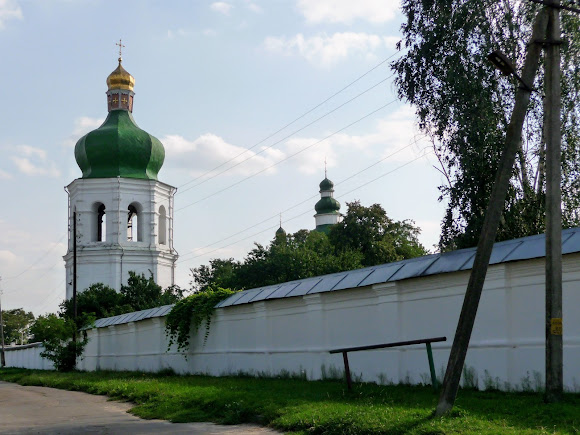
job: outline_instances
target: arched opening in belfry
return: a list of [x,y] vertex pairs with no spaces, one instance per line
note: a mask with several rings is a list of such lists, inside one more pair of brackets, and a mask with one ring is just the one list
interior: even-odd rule
[[142,210],[140,204],[136,203],[133,203],[128,206],[127,234],[127,240],[136,242],[143,240],[142,233],[143,235],[142,220]]
[[159,244],[166,245],[167,243],[167,219],[166,210],[164,206],[162,205],[159,209],[159,217],[158,234],[158,238]]
[[93,205],[92,234],[91,241],[101,242],[106,241],[106,209],[104,204],[100,203],[96,203]]

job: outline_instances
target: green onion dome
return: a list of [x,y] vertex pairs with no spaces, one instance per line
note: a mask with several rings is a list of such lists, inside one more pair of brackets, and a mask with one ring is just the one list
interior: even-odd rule
[[118,177],[157,180],[158,173],[164,163],[165,153],[162,143],[156,138],[137,126],[132,115],[134,94],[133,90],[134,78],[120,65],[123,59],[119,58],[119,67],[111,73],[107,79],[108,90],[107,96],[109,115],[102,125],[81,138],[75,146],[75,157],[78,165],[82,172],[82,178],[111,178]]
[[82,172],[82,178],[109,178],[118,177],[156,180],[165,158],[165,152],[162,143],[156,138],[138,127],[135,122],[131,113],[126,110],[112,110],[103,124],[80,139],[75,146],[75,157],[78,165]]
[[320,191],[324,191],[333,190],[334,185],[332,181],[327,178],[326,178],[319,184],[320,190]]
[[330,196],[326,196],[321,198],[315,205],[315,211],[319,214],[337,213],[340,208],[340,204],[337,200]]

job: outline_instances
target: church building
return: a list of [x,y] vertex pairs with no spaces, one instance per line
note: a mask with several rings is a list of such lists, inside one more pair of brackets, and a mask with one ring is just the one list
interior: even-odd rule
[[165,149],[159,140],[137,126],[132,116],[135,78],[125,70],[120,56],[118,66],[107,78],[107,94],[108,116],[102,125],[79,139],[75,147],[75,158],[83,176],[75,180],[65,188],[68,194],[68,213],[69,225],[68,250],[64,258],[66,271],[67,299],[72,298],[75,256],[76,252],[77,291],[81,292],[94,283],[102,283],[117,290],[127,282],[129,270],[147,276],[152,273],[155,281],[164,288],[175,283],[175,264],[178,256],[173,246],[173,221],[175,188],[158,180],[158,173],[164,163]]
[[340,203],[333,197],[334,191],[334,183],[327,178],[325,169],[325,179],[319,184],[321,198],[315,205],[316,214],[314,215],[316,224],[316,231],[327,233],[332,225],[339,223],[341,219],[340,208]]

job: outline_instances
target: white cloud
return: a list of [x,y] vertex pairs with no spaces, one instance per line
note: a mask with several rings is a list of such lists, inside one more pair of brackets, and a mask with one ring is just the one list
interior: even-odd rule
[[58,177],[60,173],[53,161],[49,161],[45,151],[39,148],[33,147],[26,145],[20,145],[13,148],[20,154],[11,156],[11,158],[17,169],[22,173],[32,176],[41,176]]
[[42,160],[46,160],[46,153],[44,150],[34,147],[26,145],[20,145],[15,148],[23,155],[28,157],[33,156],[35,156]]
[[383,159],[389,162],[407,162],[425,152],[424,147],[430,148],[429,143],[418,134],[413,110],[406,106],[377,121],[375,131],[362,135],[352,135],[345,133],[339,133],[307,149],[321,138],[293,138],[285,142],[282,150],[285,155],[291,155],[304,150],[289,160],[301,173],[312,174],[318,172],[324,163],[325,159],[329,168],[348,164],[353,152],[359,154],[364,153],[371,160],[377,161]]
[[11,263],[18,258],[17,257],[17,256],[10,251],[6,250],[0,250],[0,261],[3,265],[7,265],[4,263]]
[[22,11],[19,5],[15,1],[11,0],[0,0],[0,30],[4,28],[5,22],[12,19],[22,19],[23,17]]
[[178,30],[173,30],[169,29],[167,32],[167,38],[169,39],[173,39],[177,37],[185,37],[190,35],[191,31],[181,28],[176,29]]
[[229,15],[230,12],[233,7],[234,6],[230,4],[225,2],[215,2],[210,5],[210,7],[212,10],[225,15]]
[[204,29],[202,33],[203,33],[203,35],[210,37],[216,36],[217,35],[217,31],[213,29],[207,28],[209,29]]
[[[242,175],[246,176],[268,167],[285,156],[281,151],[274,149],[268,149],[258,155],[255,151],[249,151],[245,148],[227,143],[223,138],[214,134],[207,133],[192,141],[178,135],[168,135],[161,139],[168,157],[167,164],[180,168],[189,170],[191,176],[198,176],[230,160],[233,160],[216,171],[219,172],[229,167],[240,164],[226,173],[228,175]],[[271,168],[266,173],[274,173],[275,169]],[[254,157],[245,162],[250,156]]]
[[0,170],[0,179],[11,179],[12,177],[12,175],[6,171]]
[[297,5],[298,9],[309,23],[320,23],[325,22],[350,24],[357,19],[365,20],[375,24],[381,24],[393,19],[395,16],[400,4],[398,1],[372,0],[298,0]]
[[246,3],[246,8],[255,13],[262,13],[263,11],[261,7],[255,3],[251,1],[246,0],[245,5]]
[[76,119],[74,123],[74,127],[72,132],[70,136],[63,142],[64,146],[70,148],[74,147],[77,141],[83,136],[89,132],[101,126],[104,122],[104,118],[95,118],[83,116]]
[[291,38],[287,38],[267,37],[264,42],[264,48],[268,51],[288,56],[293,55],[302,56],[311,63],[325,67],[331,66],[344,59],[355,54],[361,54],[367,57],[372,54],[377,50],[386,47],[393,48],[390,43],[393,38],[364,33],[346,32],[342,33],[334,33],[331,37],[325,34],[321,34],[307,38],[301,33]]
[[423,153],[425,147],[430,147],[429,143],[418,134],[413,110],[409,107],[405,106],[377,121],[374,131],[361,135],[342,133],[334,135],[328,139],[320,141],[322,137],[297,137],[289,139],[276,148],[270,148],[259,154],[252,150],[244,153],[245,148],[227,143],[222,137],[209,133],[203,135],[194,140],[189,140],[179,135],[167,135],[162,139],[168,158],[166,165],[188,171],[190,176],[196,177],[226,162],[231,161],[210,174],[211,176],[237,164],[233,169],[227,171],[224,175],[237,175],[248,176],[265,169],[264,174],[274,174],[278,166],[273,166],[282,160],[291,157],[284,164],[293,166],[299,173],[312,174],[320,171],[326,161],[329,168],[348,165],[353,153],[366,155],[375,161],[385,158],[389,162],[407,162]]

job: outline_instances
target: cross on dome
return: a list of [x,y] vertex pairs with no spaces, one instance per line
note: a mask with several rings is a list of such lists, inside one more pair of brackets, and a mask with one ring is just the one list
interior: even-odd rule
[[118,46],[119,46],[119,62],[123,61],[122,60],[122,48],[125,48],[125,45],[122,44],[122,39],[120,39],[118,43],[114,44]]

